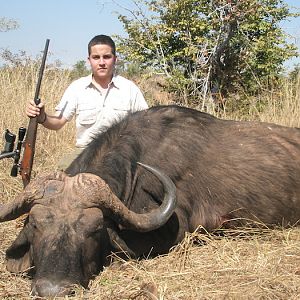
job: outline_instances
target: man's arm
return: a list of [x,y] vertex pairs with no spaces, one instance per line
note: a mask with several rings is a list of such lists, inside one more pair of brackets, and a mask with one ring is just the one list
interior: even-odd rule
[[58,130],[62,128],[66,123],[68,120],[64,117],[62,116],[60,112],[58,112],[54,115],[48,115],[45,111],[45,107],[43,102],[42,102],[37,105],[33,102],[35,101],[30,101],[26,109],[26,113],[28,117],[37,117],[37,119],[38,123],[43,125],[45,128],[53,130]]

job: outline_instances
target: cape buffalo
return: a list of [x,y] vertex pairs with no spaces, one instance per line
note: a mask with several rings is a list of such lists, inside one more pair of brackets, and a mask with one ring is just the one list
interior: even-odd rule
[[200,225],[209,231],[224,226],[244,225],[250,221],[287,226],[295,225],[300,217],[300,130],[266,123],[222,120],[196,110],[175,106],[160,106],[132,114],[114,125],[95,138],[65,172],[56,172],[38,177],[29,184],[26,188],[13,202],[3,205],[0,210],[0,221],[12,220],[25,213],[29,213],[23,229],[6,253],[7,269],[14,272],[22,271],[34,266],[35,273],[32,284],[32,294],[43,296],[63,295],[70,292],[71,284],[80,284],[86,287],[89,281],[106,263],[106,257],[113,251],[122,251],[136,257],[165,253],[174,245],[183,239],[185,232],[193,232]]

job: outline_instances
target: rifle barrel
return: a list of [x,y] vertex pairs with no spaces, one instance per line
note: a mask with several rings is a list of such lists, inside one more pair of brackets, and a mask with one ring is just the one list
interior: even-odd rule
[[39,73],[37,84],[35,92],[34,100],[36,104],[38,104],[37,102],[39,98],[40,89],[43,76],[44,68],[45,68],[45,64],[47,56],[48,49],[50,40],[48,39],[46,39],[45,47],[44,50],[41,64],[40,68]]
[[[38,123],[37,121],[37,117],[32,117],[34,118],[30,118],[29,124],[27,130],[25,141],[23,147],[24,147],[22,160],[20,168],[20,172],[23,182],[24,187],[26,187],[30,181],[35,151],[36,138],[37,132]],[[35,103],[38,104],[40,100],[39,97],[40,89],[46,60],[48,49],[50,39],[47,39],[46,42],[42,60],[39,72],[38,80],[35,93],[34,100]]]

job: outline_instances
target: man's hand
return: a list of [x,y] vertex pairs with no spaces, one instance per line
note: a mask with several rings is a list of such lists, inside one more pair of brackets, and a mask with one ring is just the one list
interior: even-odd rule
[[29,117],[37,117],[37,120],[39,123],[44,121],[42,120],[45,120],[45,106],[43,102],[41,102],[37,105],[35,104],[33,100],[29,102],[26,108],[26,115]]

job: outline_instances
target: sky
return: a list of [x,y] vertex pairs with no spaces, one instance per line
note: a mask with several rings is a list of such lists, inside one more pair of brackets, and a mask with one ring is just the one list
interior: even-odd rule
[[[0,0],[0,18],[3,17],[16,20],[19,25],[18,29],[5,32],[0,32],[0,49],[8,49],[14,53],[24,50],[29,56],[36,57],[44,48],[46,39],[50,39],[48,61],[60,60],[65,67],[72,67],[78,60],[86,60],[87,56],[87,45],[90,39],[98,34],[116,35],[126,36],[122,23],[118,20],[116,12],[127,14],[123,7],[128,8],[132,7],[132,0],[114,0],[110,1],[106,0],[51,0],[45,1],[37,0]],[[300,53],[300,16],[292,21],[283,23],[282,28],[291,36],[291,40],[296,44]],[[300,0],[283,0],[289,5],[300,8]],[[300,62],[300,58],[291,60],[288,65],[293,65]],[[0,60],[0,65],[4,62]]]

